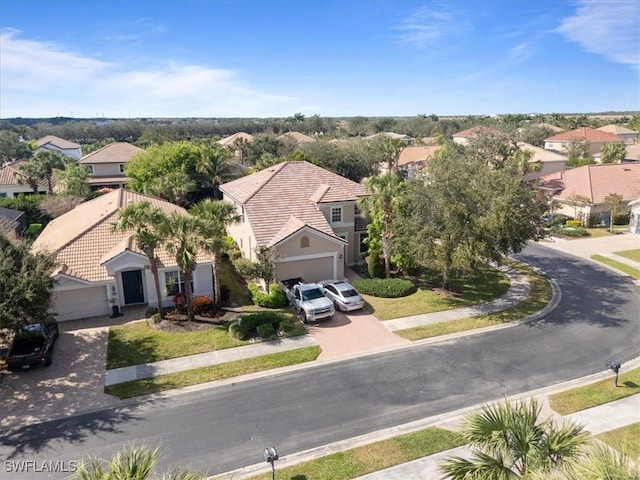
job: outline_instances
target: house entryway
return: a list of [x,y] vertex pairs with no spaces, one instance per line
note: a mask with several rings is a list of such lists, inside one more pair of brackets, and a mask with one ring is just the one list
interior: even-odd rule
[[142,278],[142,270],[133,270],[131,271],[125,271],[121,273],[124,297],[124,304],[126,305],[144,303],[144,294]]

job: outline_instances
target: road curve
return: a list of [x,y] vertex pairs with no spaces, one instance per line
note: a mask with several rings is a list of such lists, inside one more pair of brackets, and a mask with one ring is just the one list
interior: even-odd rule
[[8,472],[7,467],[14,470],[19,460],[29,460],[42,471],[43,462],[58,461],[58,468],[68,467],[69,461],[88,455],[106,457],[129,440],[162,446],[162,467],[184,465],[214,474],[260,462],[264,446],[275,445],[282,454],[292,453],[411,421],[534,389],[601,371],[609,358],[622,363],[640,355],[640,288],[628,279],[597,265],[534,244],[518,255],[520,259],[540,268],[558,281],[563,294],[558,307],[543,318],[534,322],[477,335],[465,335],[454,340],[316,366],[283,374],[132,405],[10,430],[0,435],[1,478],[5,480],[16,478],[68,478],[69,472]]

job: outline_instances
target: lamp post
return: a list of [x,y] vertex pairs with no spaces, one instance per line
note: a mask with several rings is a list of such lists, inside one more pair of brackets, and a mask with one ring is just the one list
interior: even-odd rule
[[265,448],[263,454],[266,462],[271,464],[272,470],[272,480],[275,480],[275,467],[274,462],[279,459],[277,451],[275,447],[272,446],[270,447]]

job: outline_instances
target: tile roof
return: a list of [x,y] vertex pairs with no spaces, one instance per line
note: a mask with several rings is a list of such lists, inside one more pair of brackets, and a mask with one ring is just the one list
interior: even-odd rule
[[16,231],[19,225],[19,222],[13,219],[4,216],[0,214],[0,235],[4,235],[7,236]]
[[475,126],[453,134],[453,137],[465,138],[469,138],[478,135],[497,134],[501,132],[487,127],[481,126]]
[[[3,165],[0,169],[0,185],[12,186],[21,184],[18,181],[18,174],[20,170],[19,168],[22,164],[27,163],[23,160],[19,160],[8,164]],[[47,188],[46,180],[42,179],[38,183],[42,188]]]
[[11,208],[0,207],[0,217],[5,217],[13,220],[17,220],[24,215],[25,215],[25,212],[20,210],[10,209]]
[[381,137],[385,137],[393,139],[406,140],[413,140],[413,137],[410,136],[405,134],[400,134],[393,132],[380,132],[375,134],[374,134],[364,137],[366,139],[371,139]]
[[48,135],[39,139],[35,143],[36,147],[42,147],[47,144],[50,144],[61,149],[72,149],[81,148],[81,145],[58,137],[53,135]]
[[517,142],[518,148],[522,150],[527,150],[532,152],[531,162],[544,162],[563,161],[567,161],[568,157],[553,151],[544,149],[524,142]]
[[577,129],[576,129],[553,136],[545,139],[545,141],[560,142],[568,142],[574,139],[579,139],[588,143],[591,142],[623,142],[621,138],[614,134],[586,127],[582,127]]
[[275,237],[279,238],[295,226],[291,217],[328,235],[335,236],[323,213],[318,209],[318,204],[345,201],[355,201],[365,193],[364,188],[359,184],[305,161],[293,161],[282,163],[248,176],[221,185],[220,189],[226,196],[243,205],[250,225],[256,238],[258,245],[269,245]]
[[636,161],[640,161],[640,144],[634,144],[632,145],[627,145],[626,148],[625,160]]
[[218,141],[217,143],[223,146],[232,147],[237,139],[243,139],[250,142],[256,138],[252,135],[244,132],[239,132],[229,136],[228,136]]
[[604,165],[588,165],[544,176],[539,179],[542,188],[556,191],[558,198],[564,199],[574,195],[580,195],[589,199],[590,203],[597,204],[602,204],[607,194],[616,193],[622,196],[625,203],[640,196],[640,164],[606,164]]
[[415,163],[424,162],[433,156],[442,146],[437,145],[431,146],[409,146],[404,148],[401,152],[398,161],[398,166],[403,166]]
[[627,134],[627,135],[632,134],[638,135],[638,132],[622,126],[613,124],[609,124],[595,129],[604,132],[611,133],[616,135]]
[[282,140],[292,139],[295,143],[299,144],[313,142],[316,140],[309,136],[299,132],[287,132],[277,137]]
[[85,164],[125,163],[129,161],[137,154],[144,152],[144,150],[131,144],[124,142],[114,142],[84,156],[78,163]]
[[[111,225],[116,221],[120,210],[130,204],[146,200],[169,215],[174,212],[186,213],[185,209],[160,199],[122,189],[118,189],[81,204],[48,224],[31,246],[34,251],[50,251],[56,253],[56,259],[60,266],[58,272],[90,282],[106,281],[110,278],[105,267],[101,265],[103,261],[127,250],[141,253],[129,238],[132,233],[122,232],[111,232]],[[175,266],[175,261],[161,248],[158,253],[162,266]],[[199,254],[199,261],[207,261],[207,255]]]

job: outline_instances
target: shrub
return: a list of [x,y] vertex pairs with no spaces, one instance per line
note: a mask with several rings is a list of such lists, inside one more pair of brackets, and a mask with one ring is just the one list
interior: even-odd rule
[[616,225],[625,225],[629,224],[630,218],[630,213],[622,213],[624,214],[619,214],[614,216],[613,220],[613,224]]
[[565,225],[568,227],[580,227],[582,226],[582,222],[579,220],[566,220]]
[[384,275],[384,266],[381,260],[380,256],[380,252],[378,250],[370,252],[370,255],[366,258],[368,274],[370,278],[382,278]]
[[158,308],[153,307],[151,306],[147,306],[145,312],[147,318],[149,318],[158,313]]
[[203,296],[198,296],[193,299],[193,310],[195,315],[201,315],[210,314],[214,312],[215,308],[213,300],[209,297],[205,295],[201,295]]
[[293,321],[289,318],[283,318],[279,324],[278,329],[284,333],[288,333],[292,331],[293,329]]
[[186,313],[187,307],[185,294],[182,292],[178,292],[180,293],[175,294],[173,298],[173,302],[176,310],[182,313]]
[[43,225],[40,223],[33,223],[29,225],[29,227],[24,231],[23,235],[25,239],[29,240],[33,240],[39,235],[43,228]]
[[602,224],[602,215],[599,213],[592,213],[590,214],[589,214],[586,220],[586,226],[590,228],[593,228]]
[[270,337],[274,336],[276,332],[276,329],[272,324],[268,323],[264,323],[266,324],[262,324],[257,327],[257,332],[260,337],[264,339],[270,338]]
[[550,229],[550,231],[553,235],[563,237],[579,237],[588,236],[589,234],[586,229],[580,227],[576,227],[564,228],[557,226]]
[[392,279],[381,279],[376,278],[372,279],[364,279],[355,281],[354,286],[359,292],[377,297],[388,298],[394,298],[403,297],[412,294],[415,290],[413,283],[409,280],[396,278]]
[[543,225],[547,227],[551,227],[559,225],[564,225],[566,221],[572,219],[566,215],[559,213],[551,213],[543,216]]
[[281,308],[285,306],[287,301],[285,294],[279,286],[280,285],[274,283],[270,285],[270,293],[268,294],[260,289],[258,285],[249,283],[248,288],[251,294],[252,300],[254,304],[267,308]]
[[258,313],[245,314],[232,323],[229,328],[229,334],[232,336],[241,340],[247,340],[258,335],[262,336],[264,335],[259,334],[259,327],[263,325],[269,325],[273,331],[272,336],[283,321],[283,315],[273,312],[256,312]]
[[153,313],[150,318],[155,324],[160,323],[160,315],[157,313]]

